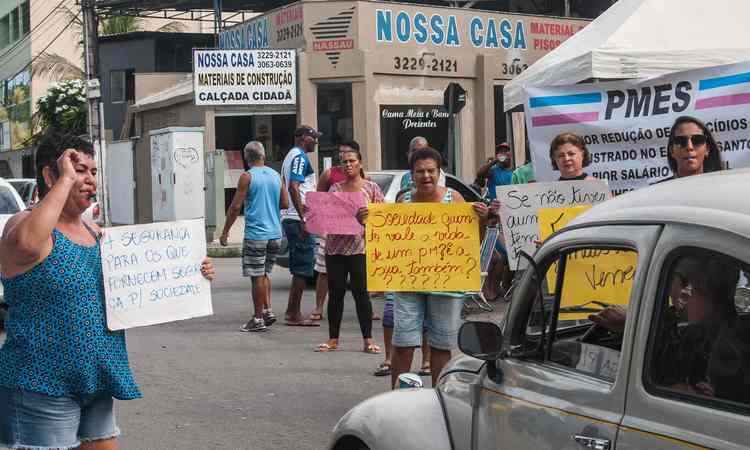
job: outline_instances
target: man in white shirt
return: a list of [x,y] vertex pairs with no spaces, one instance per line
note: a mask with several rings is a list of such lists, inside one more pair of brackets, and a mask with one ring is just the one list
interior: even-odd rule
[[302,124],[294,133],[295,145],[287,154],[282,165],[282,174],[284,185],[288,192],[291,206],[281,211],[282,225],[288,243],[289,261],[289,269],[292,275],[292,283],[289,293],[288,304],[285,316],[287,326],[319,326],[319,323],[304,319],[301,310],[301,300],[308,278],[313,278],[315,239],[305,229],[304,213],[305,197],[307,193],[315,191],[317,187],[317,179],[315,171],[306,153],[314,152],[321,134],[316,129]]

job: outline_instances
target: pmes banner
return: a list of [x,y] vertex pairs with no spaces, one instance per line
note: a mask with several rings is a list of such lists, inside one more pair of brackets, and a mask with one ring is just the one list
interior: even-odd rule
[[281,49],[245,50],[195,49],[193,56],[194,67],[193,78],[196,105],[220,106],[231,105],[296,105],[297,100],[296,61],[296,54],[294,50]]
[[554,87],[526,88],[525,107],[528,132],[537,181],[553,181],[559,179],[560,174],[552,169],[549,153],[551,140],[561,132],[573,132],[583,137],[592,157],[591,165],[585,170],[595,178],[607,180],[612,191],[617,194],[645,186],[672,175],[667,160],[667,145],[671,126],[677,117],[685,115],[696,117],[705,123],[716,139],[726,168],[750,167],[750,62],[681,72],[645,80],[626,80],[613,82]]
[[480,257],[480,237],[479,220],[470,203],[448,204],[424,203],[370,204],[366,230],[367,284],[369,291],[409,291],[413,292],[436,291],[479,291],[481,286]]

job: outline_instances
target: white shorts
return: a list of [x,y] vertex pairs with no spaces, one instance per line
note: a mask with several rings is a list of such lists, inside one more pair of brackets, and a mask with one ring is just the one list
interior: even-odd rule
[[325,261],[325,256],[326,238],[323,236],[317,238],[318,239],[315,256],[314,270],[319,273],[325,274],[327,273]]

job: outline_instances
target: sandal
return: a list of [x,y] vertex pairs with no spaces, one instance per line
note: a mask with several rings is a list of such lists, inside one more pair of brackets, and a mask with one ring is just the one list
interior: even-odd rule
[[337,346],[335,345],[331,345],[327,343],[321,343],[323,344],[319,344],[315,350],[315,352],[332,352],[337,350]]
[[363,351],[364,353],[371,354],[378,354],[382,353],[380,347],[376,344],[372,343],[373,344],[366,345]]
[[309,320],[314,321],[322,321],[323,319],[323,314],[313,313],[311,314],[310,315]]
[[384,362],[379,365],[374,373],[374,376],[380,377],[387,376],[391,374],[391,365],[387,363]]
[[431,369],[429,365],[427,366],[423,366],[418,373],[418,375],[423,376],[430,376],[431,374]]

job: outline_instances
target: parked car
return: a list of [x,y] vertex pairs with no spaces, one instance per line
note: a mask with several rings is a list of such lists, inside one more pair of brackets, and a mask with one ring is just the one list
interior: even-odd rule
[[[682,178],[629,193],[595,206],[546,240],[533,257],[524,257],[529,267],[522,273],[502,323],[466,322],[459,332],[458,345],[463,353],[445,366],[435,389],[400,389],[365,400],[345,414],[334,429],[330,449],[541,449],[621,449],[750,448],[750,403],[750,306],[748,294],[750,267],[750,204],[741,192],[750,192],[750,170],[737,170]],[[586,318],[619,297],[624,309],[621,322],[604,326],[589,322]],[[612,267],[597,266],[605,257],[620,261]],[[694,268],[681,275],[679,268],[691,264]],[[556,282],[546,283],[551,274]]]
[[88,219],[96,223],[101,226],[105,225],[104,224],[104,218],[101,212],[101,208],[98,202],[93,202],[84,212],[83,217]]
[[37,180],[32,178],[12,178],[14,179],[6,179],[15,189],[27,207],[32,205],[38,201]]
[[[0,237],[7,222],[15,213],[22,211],[26,207],[23,201],[14,188],[9,182],[4,179],[0,179]],[[0,329],[4,328],[3,327],[7,307],[4,301],[4,297],[2,284],[0,282]]]
[[[399,193],[402,179],[408,172],[403,170],[392,170],[390,171],[381,171],[367,172],[367,175],[370,179],[378,184],[384,197],[386,203],[395,203]],[[467,202],[474,202],[483,201],[482,196],[475,190],[458,178],[450,174],[446,174],[446,186],[460,193]],[[281,267],[288,268],[288,245],[286,237],[282,237],[281,249],[276,261]]]

